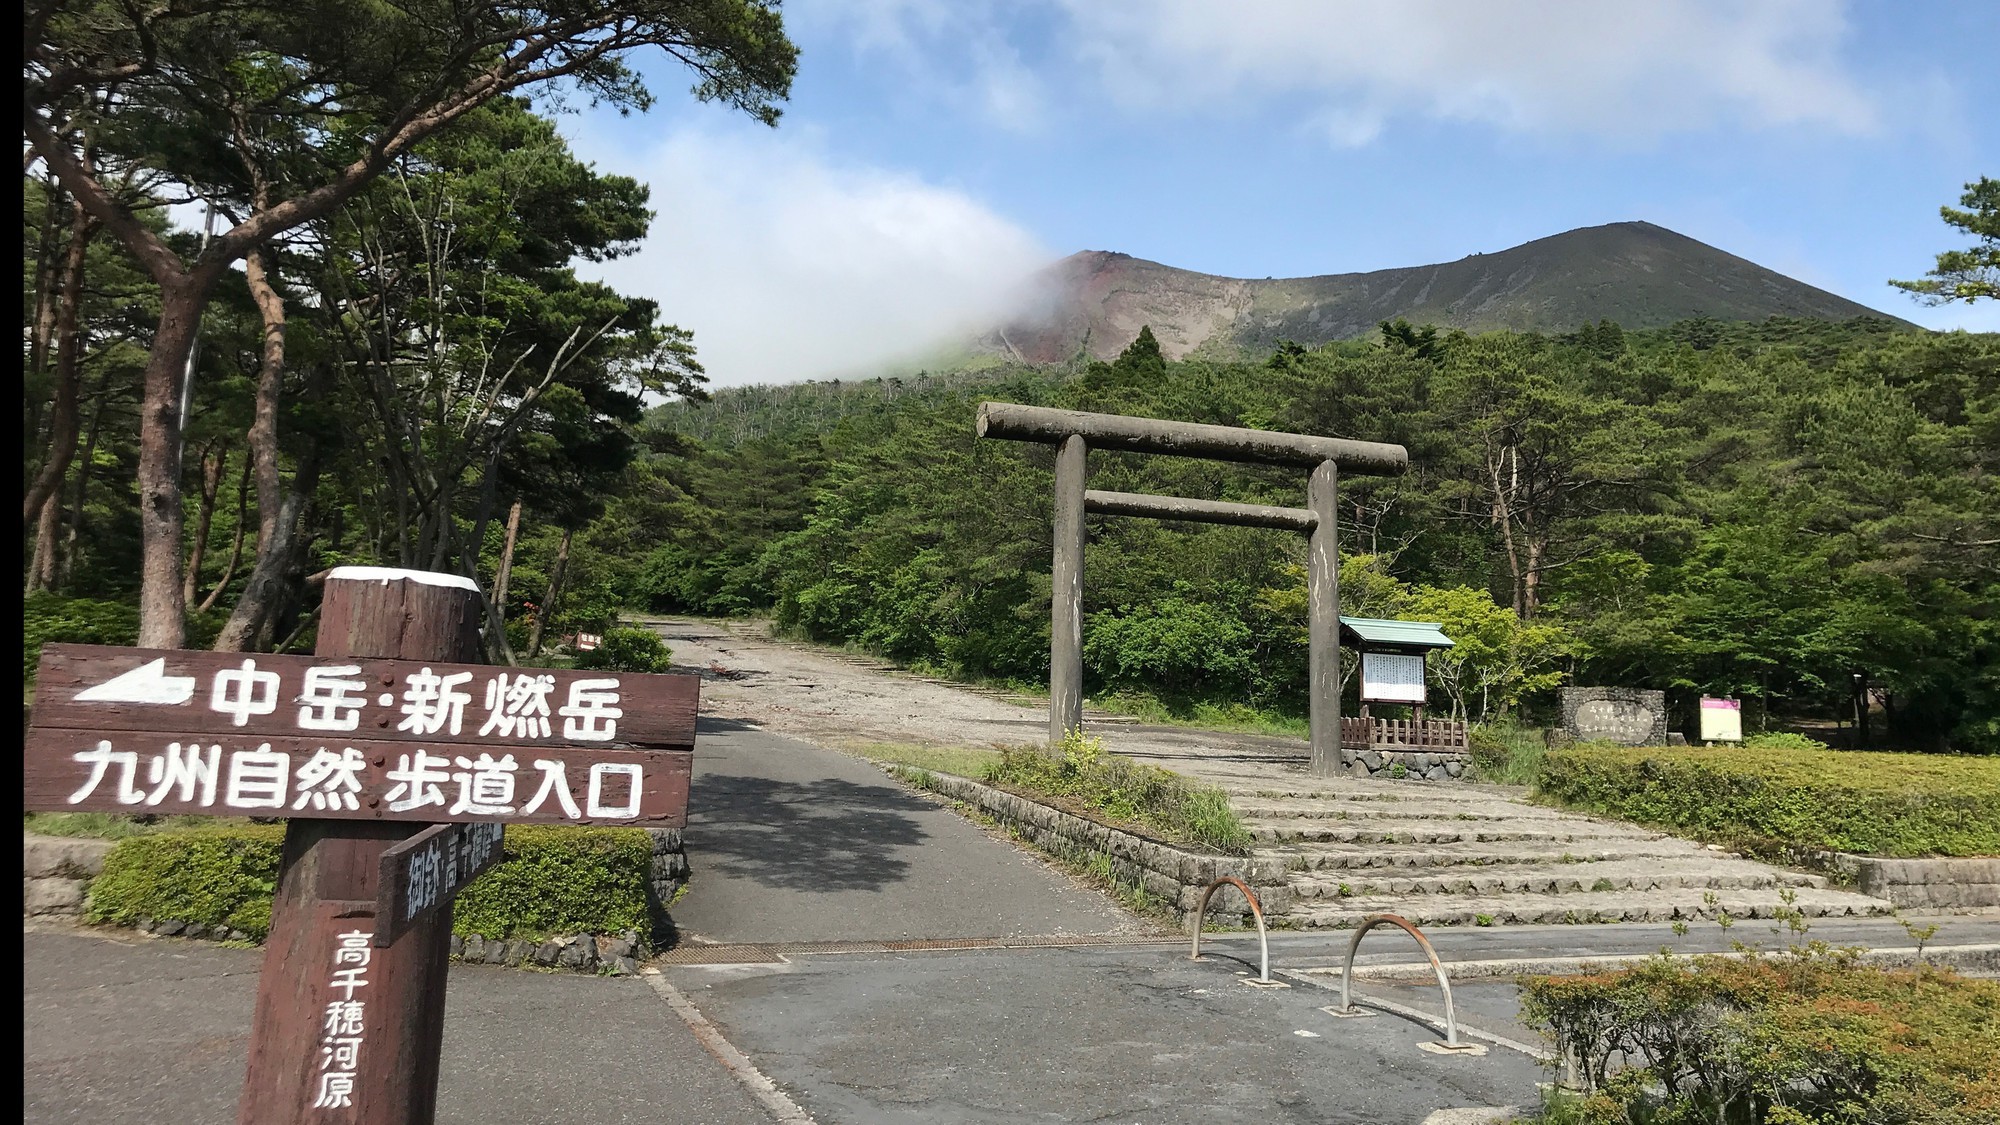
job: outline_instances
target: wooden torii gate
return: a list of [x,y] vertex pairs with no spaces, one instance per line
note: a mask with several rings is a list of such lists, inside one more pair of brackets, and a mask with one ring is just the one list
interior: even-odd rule
[[[979,437],[1037,442],[1056,446],[1051,626],[1050,738],[1053,743],[1082,727],[1082,578],[1086,513],[1275,528],[1309,533],[1309,701],[1312,772],[1332,776],[1340,767],[1339,630],[1337,491],[1339,474],[1394,475],[1407,470],[1408,454],[1400,445],[991,402],[979,405],[975,427]],[[1092,490],[1086,489],[1086,454],[1095,448],[1225,461],[1298,466],[1309,470],[1305,508],[1288,508]]]

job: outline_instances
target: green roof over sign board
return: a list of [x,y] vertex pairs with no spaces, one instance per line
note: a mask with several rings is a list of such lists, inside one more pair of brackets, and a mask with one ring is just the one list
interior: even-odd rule
[[1442,632],[1439,623],[1378,619],[1368,619],[1341,616],[1342,641],[1355,645],[1377,645],[1432,649],[1453,647],[1454,642]]

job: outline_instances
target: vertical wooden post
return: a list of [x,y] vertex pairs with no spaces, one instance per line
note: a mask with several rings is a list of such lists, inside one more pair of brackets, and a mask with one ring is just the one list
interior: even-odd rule
[[1082,725],[1082,664],[1081,645],[1083,568],[1086,534],[1085,520],[1086,444],[1083,438],[1072,434],[1059,443],[1055,467],[1054,548],[1052,571],[1050,710],[1050,741],[1053,746]]
[[[427,827],[420,823],[289,819],[255,1008],[247,1074],[239,1104],[239,1125],[292,1125],[311,1121],[383,1125],[429,1125],[434,1120],[452,911],[447,904],[385,948],[370,948],[360,988],[335,987],[336,957],[343,934],[374,933],[380,855],[387,847]],[[470,580],[456,575],[371,569],[369,578],[344,577],[338,569],[326,581],[315,654],[324,657],[376,657],[467,663],[479,660],[479,594]],[[329,1004],[350,1000],[363,1002],[350,1090],[342,1094],[328,1090]],[[370,684],[371,692],[399,694],[401,684]]]
[[1340,770],[1341,715],[1340,710],[1338,557],[1336,528],[1338,467],[1329,459],[1315,467],[1308,481],[1307,508],[1317,519],[1310,537],[1308,576],[1309,612],[1309,714],[1311,769],[1316,775],[1333,776]]

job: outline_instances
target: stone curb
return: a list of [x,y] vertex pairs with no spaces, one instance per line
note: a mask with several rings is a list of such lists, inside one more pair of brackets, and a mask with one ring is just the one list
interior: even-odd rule
[[[1450,980],[1503,979],[1526,975],[1565,975],[1627,968],[1651,960],[1658,955],[1633,953],[1444,961],[1444,968]],[[1870,949],[1860,954],[1860,963],[1885,968],[1907,968],[1920,963],[1966,972],[1987,973],[2000,971],[2000,944],[1980,943],[1961,945],[1926,946],[1920,951],[1914,946]],[[1356,979],[1435,981],[1435,972],[1427,962],[1403,962],[1353,966]],[[1298,976],[1339,978],[1341,970],[1333,966],[1287,969]],[[1676,954],[1677,959],[1691,960],[1697,957],[1745,958],[1746,954],[1730,951]],[[1763,954],[1772,957],[1784,957],[1783,951]]]
[[[1142,886],[1151,895],[1173,902],[1185,920],[1191,921],[1204,889],[1221,877],[1236,877],[1253,887],[1268,922],[1288,912],[1292,898],[1286,861],[1195,852],[1120,830],[964,777],[932,771],[909,771],[926,775],[922,787],[978,809],[1014,828],[1018,834],[1041,850],[1060,856],[1082,855],[1108,859],[1115,879]],[[1224,886],[1210,899],[1209,914],[1233,915],[1238,925],[1250,924],[1249,905],[1237,888]]]

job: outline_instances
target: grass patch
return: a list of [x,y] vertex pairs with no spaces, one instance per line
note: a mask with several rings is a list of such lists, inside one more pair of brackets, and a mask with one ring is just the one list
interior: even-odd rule
[[2000,855],[2000,758],[1766,748],[1626,748],[1589,746],[1548,753],[1538,776],[1540,796],[1565,805],[1694,834],[1764,854],[1792,854],[1819,849],[1895,857]]
[[1240,703],[1219,704],[1207,702],[1197,702],[1182,706],[1172,706],[1150,693],[1122,691],[1095,696],[1086,701],[1087,706],[1110,713],[1127,715],[1146,723],[1233,732],[1262,734],[1303,738],[1309,734],[1308,718],[1253,707]]
[[1219,788],[1197,784],[1167,770],[1107,754],[1099,740],[1074,731],[1051,752],[1033,748],[1006,749],[981,777],[987,782],[1032,798],[1054,798],[1101,815],[1096,818],[1131,823],[1166,841],[1224,854],[1246,855],[1253,839]]
[[1542,1031],[1567,1059],[1580,1092],[1553,1096],[1537,1121],[1583,1125],[1638,1122],[1776,1123],[1806,1125],[1816,1122],[1989,1122],[2000,1120],[2000,1070],[1992,1066],[1992,1044],[2000,1041],[2000,982],[1970,979],[1933,967],[1896,971],[1859,965],[1854,953],[1816,943],[1774,956],[1676,958],[1665,954],[1636,967],[1601,974],[1523,979],[1523,1022]]
[[1473,725],[1468,732],[1469,748],[1474,772],[1478,780],[1512,785],[1532,785],[1537,781],[1547,748],[1542,732],[1536,728],[1523,726],[1511,720]]
[[999,751],[960,747],[871,742],[851,744],[845,748],[858,755],[881,763],[972,778],[983,777],[988,769],[999,762],[1003,756]]

